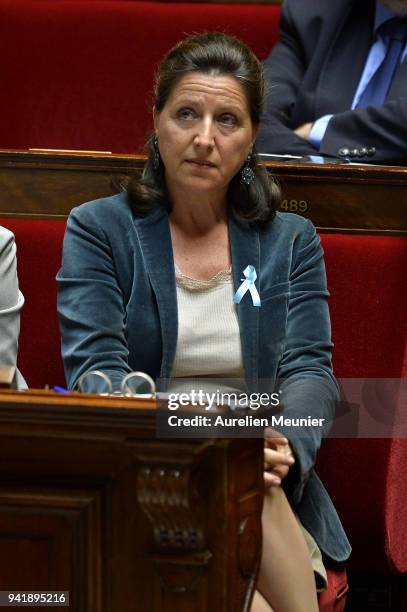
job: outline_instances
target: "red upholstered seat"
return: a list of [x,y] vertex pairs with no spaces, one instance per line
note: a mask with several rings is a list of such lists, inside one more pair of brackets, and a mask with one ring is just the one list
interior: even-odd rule
[[342,612],[345,610],[346,596],[349,589],[346,572],[343,566],[335,570],[327,568],[328,587],[326,590],[319,594],[318,600],[319,606],[319,612]]
[[[403,285],[407,276],[407,242],[404,238],[392,236],[364,236],[327,234],[322,236],[331,298],[330,304],[333,327],[335,373],[339,377],[360,378],[406,378],[406,326],[407,296]],[[390,572],[401,573],[407,571],[407,483],[404,470],[407,463],[407,439],[389,438],[379,439],[329,439],[319,453],[317,469],[328,488],[349,535],[354,550],[349,566],[353,569],[374,572]],[[394,419],[398,419],[405,408],[400,401],[394,408]]]
[[1,219],[1,224],[14,232],[16,238],[18,271],[20,287],[25,297],[25,302],[22,312],[18,364],[29,386],[33,388],[41,388],[48,384],[64,386],[65,382],[60,351],[60,341],[56,309],[56,284],[55,277],[61,263],[62,243],[66,220],[37,220],[21,218],[22,219]]
[[403,363],[405,354],[407,321],[406,316],[407,295],[405,289],[405,280],[407,276],[407,242],[404,237],[371,235],[323,234],[321,238],[325,253],[329,289],[331,294],[330,307],[333,329],[335,374],[339,377],[355,378],[359,377],[382,378],[401,377],[403,370]]

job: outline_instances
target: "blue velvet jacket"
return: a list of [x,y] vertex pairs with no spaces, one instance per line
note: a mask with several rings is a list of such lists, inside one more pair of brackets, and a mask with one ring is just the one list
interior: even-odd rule
[[[331,501],[313,468],[317,451],[333,417],[338,393],[331,367],[331,344],[326,282],[322,250],[314,227],[307,219],[291,214],[278,214],[266,229],[254,229],[231,218],[229,224],[234,286],[238,289],[247,264],[254,265],[258,275],[256,283],[261,299],[261,308],[254,307],[248,291],[237,308],[246,380],[250,390],[273,390],[278,376],[285,417],[315,416],[326,419],[324,427],[308,427],[292,438],[289,428],[279,428],[292,442],[297,460],[285,487],[298,515],[325,554],[335,560],[344,560],[350,555],[350,546]],[[117,387],[125,374],[133,370],[143,370],[155,378],[170,379],[177,346],[177,301],[173,255],[167,212],[159,208],[144,217],[134,214],[126,192],[118,195],[85,204],[71,211],[65,236],[62,266],[58,274],[58,306],[62,338],[62,350],[68,385],[72,388],[82,373],[95,368],[106,372]]]

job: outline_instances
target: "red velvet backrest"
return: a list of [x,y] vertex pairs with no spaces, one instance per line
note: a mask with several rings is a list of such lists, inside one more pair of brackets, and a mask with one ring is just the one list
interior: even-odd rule
[[29,386],[35,388],[43,388],[46,384],[65,386],[63,368],[60,353],[60,340],[56,309],[56,286],[55,277],[61,263],[62,245],[66,222],[62,220],[5,219],[0,220],[1,224],[14,232],[17,246],[17,263],[20,288],[24,295],[25,301],[21,317],[18,365]]
[[0,0],[0,45],[2,94],[0,98],[0,148],[53,148],[112,151],[121,153],[141,151],[151,124],[153,74],[162,56],[174,44],[188,34],[211,30],[218,30],[237,35],[250,45],[261,60],[267,56],[278,36],[279,6],[266,4],[194,4],[171,2],[137,2],[124,0]]
[[406,333],[407,294],[404,288],[407,275],[407,240],[403,237],[389,236],[322,234],[321,239],[325,254],[328,282],[331,295],[330,300],[330,310],[333,323],[334,357],[334,367],[336,376],[353,378],[362,377],[381,378],[400,377],[402,372]]
[[[406,330],[407,294],[405,286],[407,275],[407,240],[402,237],[388,236],[338,235],[326,234],[321,236],[325,254],[329,289],[331,293],[330,306],[333,330],[335,375],[345,378],[406,378]],[[407,439],[376,438],[371,439],[331,439],[325,442],[318,456],[317,470],[333,499],[354,548],[349,567],[366,571],[407,571],[407,482],[404,469],[407,464]],[[398,418],[405,410],[400,401],[395,409]]]

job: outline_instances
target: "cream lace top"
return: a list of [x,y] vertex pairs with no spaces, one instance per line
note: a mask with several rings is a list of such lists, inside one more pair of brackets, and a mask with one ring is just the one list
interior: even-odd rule
[[244,378],[242,354],[236,306],[233,302],[234,291],[231,268],[220,272],[208,280],[196,280],[185,275],[176,267],[176,274],[178,313],[178,339],[173,377],[214,377],[218,378],[239,377]]

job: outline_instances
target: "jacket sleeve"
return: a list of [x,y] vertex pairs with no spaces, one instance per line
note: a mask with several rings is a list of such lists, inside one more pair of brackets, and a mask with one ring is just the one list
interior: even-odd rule
[[0,365],[16,367],[18,346],[18,341],[20,326],[20,311],[24,303],[24,299],[22,294],[19,290],[17,274],[16,253],[16,247],[13,234],[7,230],[0,228],[0,281],[1,285],[0,296]]
[[386,162],[405,161],[407,157],[407,96],[388,101],[381,105],[373,105],[366,107],[335,114],[330,120],[320,147],[321,154],[338,156],[340,148],[358,149],[365,147],[374,147],[374,154],[368,159],[372,162]]
[[294,131],[299,126],[292,123],[291,118],[292,110],[297,100],[298,94],[306,69],[303,58],[300,41],[296,32],[296,28],[289,12],[289,8],[285,2],[281,10],[280,31],[280,36],[271,53],[264,64],[265,77],[268,87],[266,99],[266,106],[255,147],[259,153],[290,154],[305,156],[318,154],[318,150],[314,147],[308,141],[297,136]]
[[[112,249],[105,231],[98,222],[97,215],[88,212],[85,205],[72,211],[69,217],[64,240],[62,266],[57,276],[58,292],[58,310],[62,342],[62,354],[68,387],[74,388],[80,376],[87,371],[101,370],[111,378],[114,390],[120,388],[122,377],[131,370],[128,364],[128,350],[125,333],[125,301],[118,281]],[[95,392],[101,391],[102,379],[93,378],[85,390]]]
[[290,440],[296,459],[296,464],[290,471],[286,484],[296,504],[300,501],[304,487],[314,466],[316,455],[323,438],[328,432],[332,424],[339,395],[337,384],[333,376],[331,362],[331,328],[327,301],[329,294],[327,290],[325,269],[320,241],[313,225],[309,221],[307,227],[293,249],[290,278],[290,290],[287,319],[286,345],[279,367],[279,387],[283,409],[281,414],[286,419],[308,418],[319,419],[318,425],[292,426],[285,424],[277,428]]

